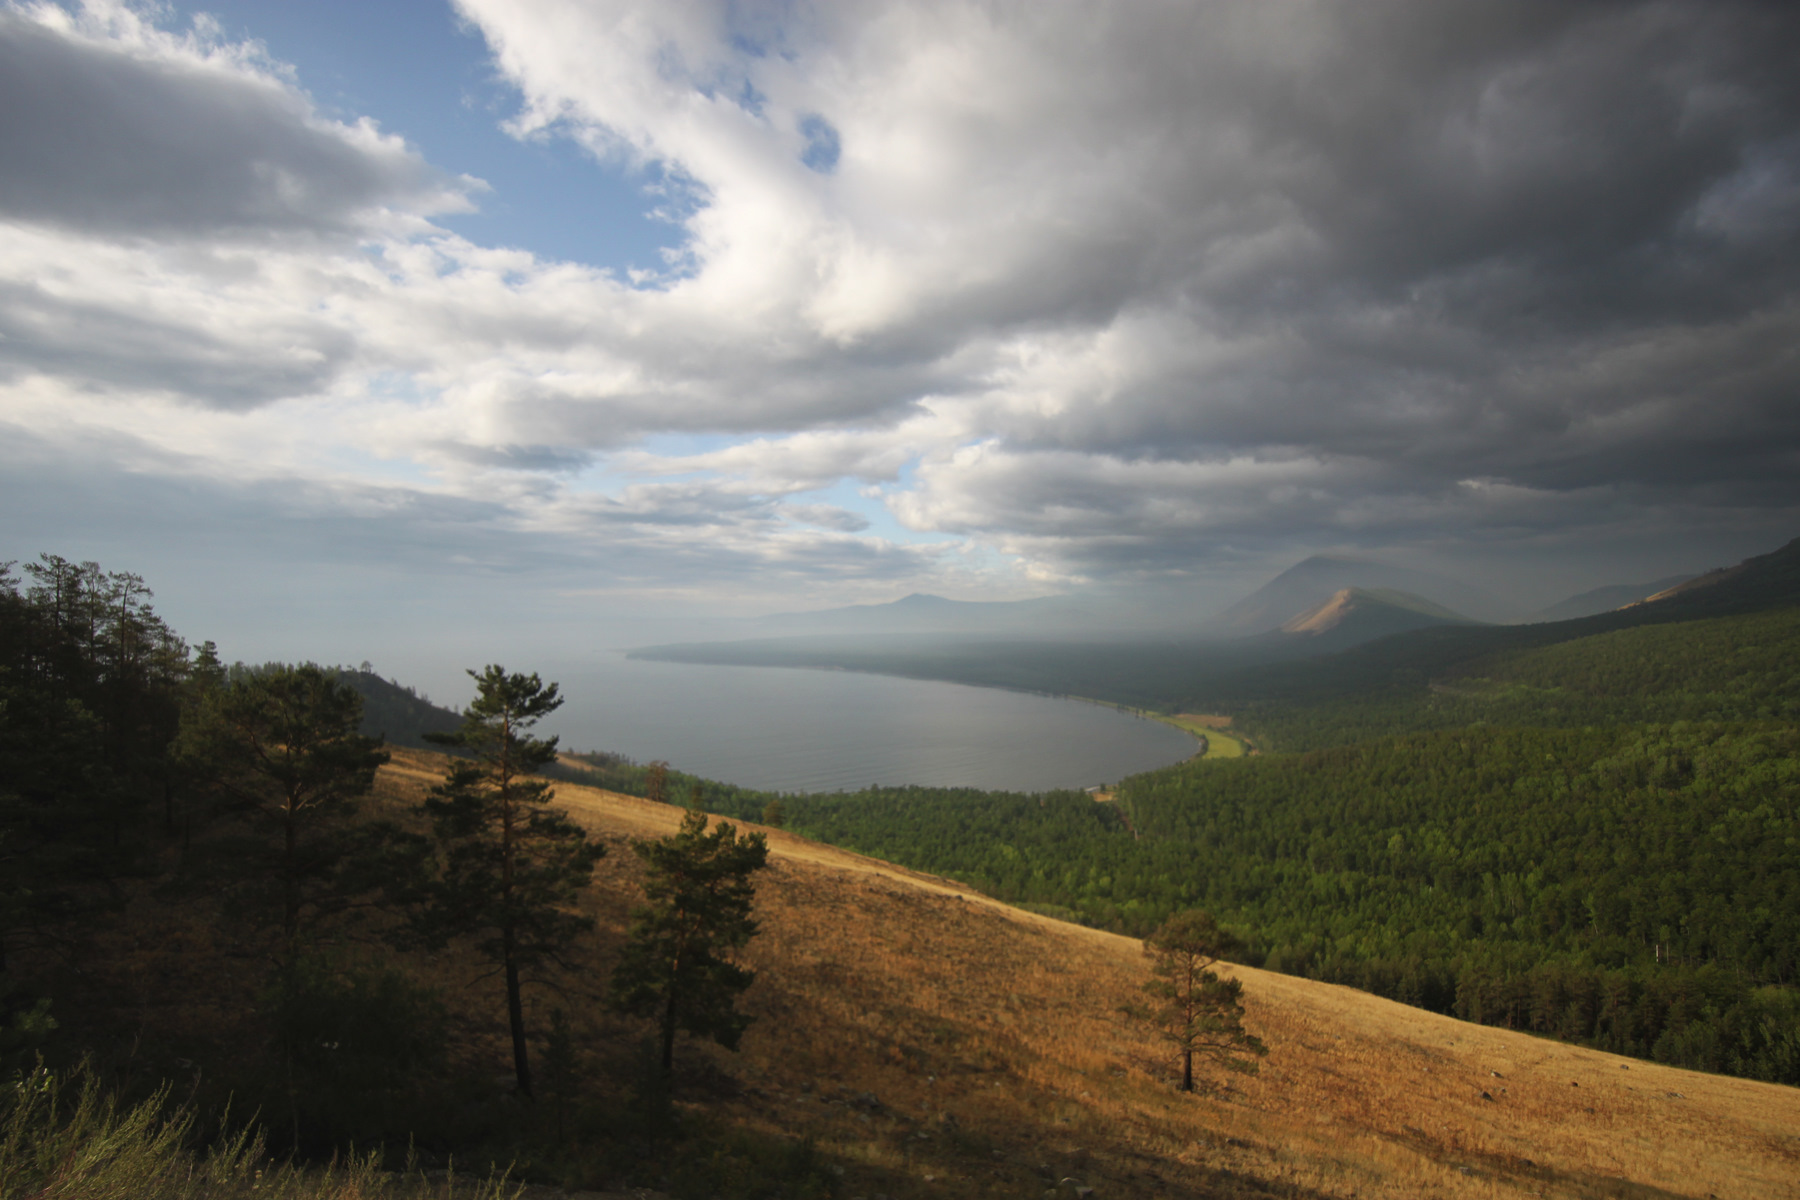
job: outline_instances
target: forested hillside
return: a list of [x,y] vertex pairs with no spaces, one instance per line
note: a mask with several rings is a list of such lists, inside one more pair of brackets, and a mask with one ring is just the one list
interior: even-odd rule
[[1619,629],[1544,646],[1497,650],[1461,659],[1435,675],[1422,668],[1397,667],[1384,683],[1350,686],[1330,675],[1327,664],[1313,664],[1283,680],[1277,667],[1253,688],[1194,696],[1189,707],[1233,712],[1264,748],[1296,752],[1363,741],[1401,732],[1459,728],[1484,724],[1557,728],[1671,721],[1800,720],[1800,607],[1770,612]]
[[[1483,729],[1415,735],[1305,755],[1195,762],[1136,777],[1121,786],[1116,807],[1075,792],[1031,796],[916,788],[782,799],[789,825],[798,832],[963,880],[1009,902],[1139,935],[1179,908],[1207,907],[1247,938],[1251,963],[1355,986],[1473,1020],[1542,1032],[1665,1061],[1800,1084],[1800,731],[1773,722],[1549,730]],[[741,793],[707,798],[749,816],[757,798]]]

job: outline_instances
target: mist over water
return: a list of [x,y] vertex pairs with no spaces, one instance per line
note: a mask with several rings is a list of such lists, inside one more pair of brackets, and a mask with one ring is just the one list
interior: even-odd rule
[[1195,752],[1195,739],[1167,725],[1084,702],[959,685],[844,672],[683,664],[633,660],[611,653],[598,661],[556,671],[566,702],[546,728],[561,735],[566,750],[610,750],[642,762],[663,758],[679,770],[756,789],[819,792],[905,784],[1027,791],[1091,786],[1183,760]]

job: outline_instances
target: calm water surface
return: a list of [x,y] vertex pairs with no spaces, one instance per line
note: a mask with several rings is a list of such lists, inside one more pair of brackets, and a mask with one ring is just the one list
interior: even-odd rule
[[1174,728],[1104,707],[1075,701],[959,685],[844,672],[634,661],[619,654],[555,673],[567,702],[546,727],[560,734],[565,749],[617,751],[641,762],[662,758],[681,771],[763,790],[822,791],[905,784],[1029,791],[1090,786],[1183,760],[1195,752],[1195,739]]

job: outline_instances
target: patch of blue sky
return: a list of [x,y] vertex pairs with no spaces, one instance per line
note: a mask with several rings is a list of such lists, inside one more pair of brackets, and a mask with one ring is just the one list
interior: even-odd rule
[[465,26],[444,0],[306,0],[175,0],[175,26],[204,12],[216,18],[228,40],[257,39],[274,59],[289,64],[322,113],[338,120],[374,119],[385,132],[401,136],[440,171],[480,178],[492,189],[474,196],[479,212],[439,217],[439,224],[479,245],[525,249],[546,260],[579,262],[614,270],[624,279],[634,269],[663,275],[687,239],[679,221],[691,208],[691,200],[670,200],[688,190],[655,167],[636,171],[621,161],[599,161],[565,136],[520,141],[500,128],[518,106],[517,91],[496,76],[481,35]]
[[836,128],[821,115],[814,113],[802,117],[798,129],[805,141],[801,157],[803,164],[820,175],[834,173],[841,154],[840,136]]

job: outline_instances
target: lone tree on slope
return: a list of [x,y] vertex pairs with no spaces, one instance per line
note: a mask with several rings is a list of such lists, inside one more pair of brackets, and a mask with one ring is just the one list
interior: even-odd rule
[[547,782],[530,776],[555,758],[557,738],[542,740],[530,736],[532,726],[562,703],[556,683],[544,685],[537,675],[508,674],[500,665],[490,665],[479,675],[470,670],[478,689],[458,732],[426,736],[470,756],[455,762],[421,807],[432,819],[441,861],[439,876],[419,925],[429,940],[440,943],[452,935],[475,936],[479,950],[497,964],[503,974],[518,1093],[530,1099],[532,1083],[521,991],[523,975],[546,962],[556,963],[575,937],[592,927],[593,921],[573,910],[579,894],[591,881],[594,863],[606,853],[561,811],[546,807],[555,794]]
[[1254,1075],[1259,1067],[1246,1056],[1266,1056],[1266,1046],[1243,1028],[1242,984],[1238,979],[1222,979],[1210,968],[1237,945],[1237,939],[1219,927],[1210,913],[1190,910],[1174,914],[1144,940],[1145,954],[1152,959],[1152,978],[1143,988],[1155,1003],[1133,1014],[1153,1022],[1182,1058],[1182,1091],[1193,1092],[1193,1062],[1195,1055],[1207,1056],[1228,1069]]
[[648,903],[634,911],[629,941],[613,975],[611,1004],[617,1011],[658,1021],[662,1071],[671,1073],[676,1032],[709,1037],[729,1049],[735,1049],[750,1019],[735,1010],[735,1001],[754,979],[754,973],[735,964],[725,954],[743,947],[759,929],[751,914],[755,890],[749,876],[767,864],[768,847],[761,832],[738,836],[732,824],[722,823],[707,833],[708,816],[694,808],[686,814],[678,833],[659,840],[634,842],[633,849],[648,867],[645,888]]

